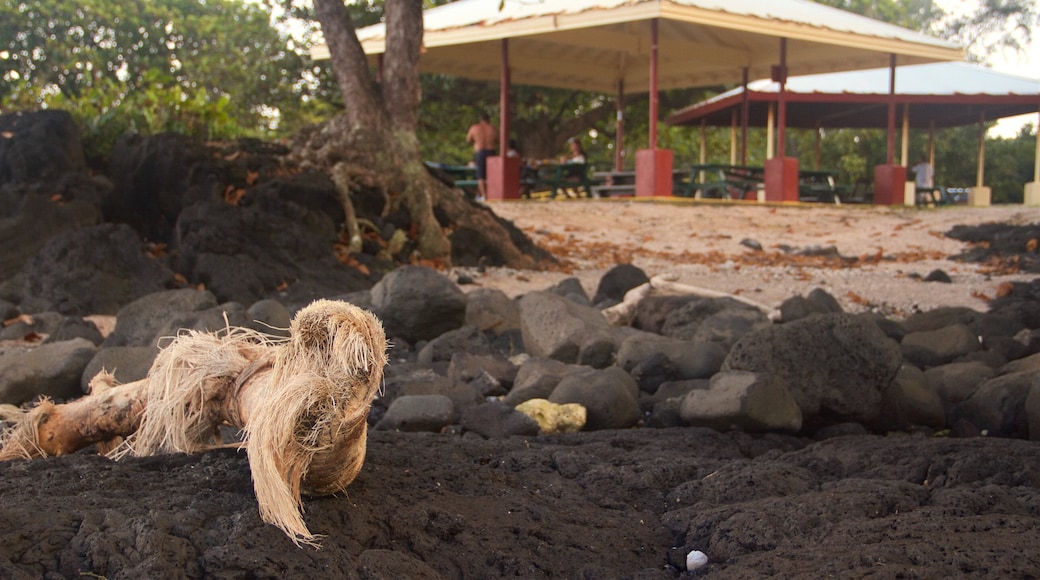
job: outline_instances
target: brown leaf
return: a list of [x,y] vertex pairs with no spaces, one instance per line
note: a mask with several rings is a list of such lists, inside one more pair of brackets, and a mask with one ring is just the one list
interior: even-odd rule
[[253,171],[247,171],[245,183],[248,185],[252,185],[256,183],[259,176],[259,172]]

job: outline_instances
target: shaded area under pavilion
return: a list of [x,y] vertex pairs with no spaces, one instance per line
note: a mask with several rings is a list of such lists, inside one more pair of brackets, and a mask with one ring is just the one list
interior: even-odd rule
[[[905,169],[910,162],[908,148],[910,128],[929,130],[929,162],[935,166],[934,129],[978,124],[980,128],[976,185],[969,197],[975,205],[989,205],[989,191],[984,185],[984,123],[1007,117],[1040,112],[1040,80],[1007,74],[971,64],[949,62],[896,67],[895,94],[888,94],[889,68],[792,77],[786,84],[786,122],[788,127],[818,130],[830,128],[887,128],[889,121],[889,105],[894,102],[902,128],[901,166]],[[779,90],[778,83],[763,79],[687,107],[668,116],[666,123],[673,125],[731,127],[731,164],[739,162],[736,143],[740,142],[739,163],[746,164],[746,132],[748,127],[767,127],[767,158],[772,156]],[[1040,205],[1040,119],[1039,115],[1033,181],[1025,185],[1025,205]],[[913,186],[904,185],[903,196],[894,195],[885,202],[895,205],[913,204]]]
[[[567,0],[462,0],[424,11],[424,37],[419,72],[501,82],[500,152],[507,150],[511,83],[616,93],[618,123],[615,167],[621,169],[624,120],[624,94],[649,92],[650,114],[648,149],[636,151],[636,195],[641,196],[671,196],[672,180],[672,152],[657,147],[658,90],[746,83],[750,78],[787,76],[860,69],[899,64],[963,60],[963,52],[949,42],[806,0]],[[501,156],[489,160],[489,199],[519,198],[519,160]],[[777,159],[767,162],[767,196],[780,200],[797,195],[797,160],[785,158],[782,146]],[[375,67],[386,49],[386,25],[379,24],[357,30],[358,39]],[[311,52],[315,59],[328,58],[328,48],[318,45]],[[782,105],[778,132],[784,132]]]

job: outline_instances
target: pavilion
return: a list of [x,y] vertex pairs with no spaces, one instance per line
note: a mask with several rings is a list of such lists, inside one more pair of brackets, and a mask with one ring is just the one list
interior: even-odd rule
[[[805,0],[510,0],[462,0],[424,11],[424,32],[420,71],[501,82],[500,150],[505,152],[509,131],[510,83],[590,90],[617,94],[618,130],[615,164],[620,170],[623,133],[623,105],[625,92],[649,92],[650,130],[648,148],[636,152],[636,192],[637,196],[671,195],[672,151],[657,148],[658,94],[659,89],[744,84],[751,78],[772,77],[780,80],[781,92],[788,76],[921,63],[964,60],[960,48],[937,38]],[[784,157],[782,138],[777,156],[767,161],[767,197],[780,201],[797,200],[797,159]],[[519,197],[519,164],[502,155],[489,161],[489,199]],[[357,30],[358,39],[375,66],[385,49],[385,25],[379,24]],[[778,130],[782,136],[785,126],[785,105],[780,97]],[[328,58],[328,47],[316,46],[311,53],[315,59]]]
[[[1040,80],[1002,73],[977,65],[949,62],[898,67],[895,73],[895,95],[888,95],[889,69],[877,69],[791,77],[786,85],[787,126],[810,129],[841,128],[885,128],[888,124],[888,108],[893,99],[902,120],[902,143],[901,166],[909,164],[909,128],[928,129],[930,164],[935,164],[934,129],[978,124],[983,132],[983,123],[1006,117],[1040,112]],[[778,82],[762,79],[687,107],[668,116],[666,122],[672,125],[731,126],[731,163],[735,163],[738,125],[741,132],[740,163],[746,161],[746,127],[767,127],[767,158],[771,156],[779,91]],[[968,198],[975,205],[989,205],[989,191],[984,185],[984,139],[980,139],[975,187]],[[1035,184],[1040,181],[1040,135],[1038,131],[1033,183],[1026,185],[1026,204],[1040,206],[1040,191]],[[905,187],[903,196],[894,196],[887,201],[892,204],[912,204],[912,184]]]

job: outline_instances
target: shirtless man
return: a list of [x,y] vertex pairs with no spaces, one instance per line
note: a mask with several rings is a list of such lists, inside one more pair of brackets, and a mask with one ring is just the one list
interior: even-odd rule
[[472,125],[467,132],[466,142],[474,146],[474,158],[478,183],[478,201],[486,200],[487,181],[486,176],[486,161],[488,157],[494,154],[498,136],[497,129],[490,124],[490,119],[488,113],[482,113],[479,122]]

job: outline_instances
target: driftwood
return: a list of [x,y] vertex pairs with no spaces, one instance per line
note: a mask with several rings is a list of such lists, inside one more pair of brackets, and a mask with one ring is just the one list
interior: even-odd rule
[[728,298],[755,307],[764,313],[770,320],[775,321],[779,319],[779,313],[777,309],[756,301],[737,295],[679,283],[675,282],[677,276],[670,274],[656,275],[648,282],[629,290],[625,295],[621,303],[603,310],[603,314],[612,325],[622,326],[630,324],[635,314],[636,308],[641,301],[655,292],[676,295],[690,295],[709,298]]
[[317,537],[308,530],[302,516],[301,493],[326,496],[344,489],[358,474],[364,461],[369,407],[381,383],[386,362],[386,339],[381,324],[371,313],[344,302],[320,300],[301,310],[292,321],[289,339],[275,340],[248,329],[229,328],[220,335],[190,331],[177,337],[159,353],[145,380],[115,386],[110,375],[101,374],[92,381],[90,395],[59,406],[45,400],[27,413],[0,439],[0,460],[69,454],[93,444],[113,458],[175,452],[195,453],[223,445],[218,431],[221,424],[242,430],[261,517],[284,531],[294,542],[316,545]]

